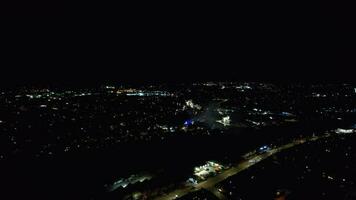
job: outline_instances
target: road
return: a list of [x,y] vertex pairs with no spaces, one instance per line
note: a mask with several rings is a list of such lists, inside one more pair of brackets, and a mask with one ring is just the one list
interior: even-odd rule
[[201,189],[205,189],[211,192],[220,199],[227,199],[224,195],[218,191],[215,185],[240,172],[252,166],[273,155],[279,152],[293,147],[297,145],[302,144],[309,141],[314,141],[331,136],[330,133],[322,136],[316,136],[304,139],[297,140],[279,147],[274,148],[270,150],[263,154],[258,155],[254,155],[249,158],[245,161],[241,162],[235,166],[232,167],[215,176],[209,178],[199,183],[194,186],[188,186],[184,188],[173,191],[165,195],[155,198],[157,200],[170,200],[178,198],[183,196],[191,192],[197,191]]

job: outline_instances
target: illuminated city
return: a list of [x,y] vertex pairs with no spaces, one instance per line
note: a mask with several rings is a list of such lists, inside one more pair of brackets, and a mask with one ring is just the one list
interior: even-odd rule
[[67,5],[62,1],[4,1],[2,8],[3,21],[1,26],[0,115],[0,200],[261,200],[356,200],[356,81],[355,6],[343,1],[260,1],[239,1],[230,5],[226,2],[136,1],[117,1],[114,5],[85,2],[78,4],[71,2]]
[[[192,84],[184,83],[172,85],[163,84],[135,86],[114,84],[85,89],[41,88],[21,88],[0,91],[1,109],[0,117],[1,143],[0,160],[6,170],[11,171],[16,163],[16,169],[26,164],[34,172],[30,174],[20,173],[7,177],[16,183],[24,179],[33,183],[24,190],[34,195],[43,190],[53,193],[61,188],[60,197],[65,198],[69,196],[81,199],[275,199],[343,199],[345,195],[353,195],[356,180],[353,175],[356,161],[353,143],[356,138],[356,99],[355,86],[348,84],[276,84],[257,82],[197,82]],[[58,176],[49,169],[60,172]],[[42,171],[49,170],[48,175]],[[312,188],[316,184],[322,186]]]

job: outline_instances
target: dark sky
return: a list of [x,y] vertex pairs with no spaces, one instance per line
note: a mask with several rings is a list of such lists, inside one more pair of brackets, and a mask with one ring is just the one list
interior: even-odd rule
[[302,8],[288,5],[284,8],[271,5],[267,8],[251,9],[247,11],[230,9],[226,10],[222,9],[195,10],[183,11],[177,8],[161,12],[137,11],[118,12],[117,16],[105,15],[85,17],[78,15],[32,16],[9,17],[7,22],[3,39],[3,60],[1,78],[1,85],[44,83],[67,84],[93,84],[105,82],[150,82],[155,81],[172,82],[208,80],[299,81],[354,81],[352,70],[355,65],[353,38],[354,31],[351,27],[350,12],[330,4],[325,3],[311,8]]

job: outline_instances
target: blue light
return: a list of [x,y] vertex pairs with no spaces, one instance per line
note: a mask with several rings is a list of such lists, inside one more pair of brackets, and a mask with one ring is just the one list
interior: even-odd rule
[[262,150],[266,150],[268,148],[267,145],[261,147],[258,149]]
[[185,126],[189,126],[193,124],[193,120],[189,119],[191,120],[186,120],[184,123]]
[[282,112],[281,115],[284,116],[292,116],[292,114],[288,112]]

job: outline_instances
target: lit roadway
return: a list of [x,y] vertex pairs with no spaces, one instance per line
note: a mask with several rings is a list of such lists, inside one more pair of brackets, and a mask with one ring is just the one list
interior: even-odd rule
[[201,189],[205,189],[211,192],[220,199],[226,199],[224,195],[218,191],[218,189],[214,186],[218,183],[223,181],[229,177],[235,175],[240,172],[273,155],[277,153],[286,149],[291,148],[297,145],[302,144],[308,141],[313,141],[331,136],[330,134],[325,134],[327,135],[313,137],[297,140],[285,145],[271,149],[267,152],[263,154],[257,155],[253,155],[246,160],[230,168],[215,176],[206,179],[206,180],[199,183],[193,186],[187,186],[183,188],[175,190],[169,193],[154,199],[159,200],[170,200],[178,198],[183,196],[191,192],[197,191]]

